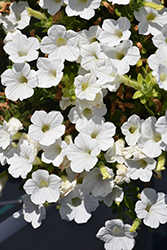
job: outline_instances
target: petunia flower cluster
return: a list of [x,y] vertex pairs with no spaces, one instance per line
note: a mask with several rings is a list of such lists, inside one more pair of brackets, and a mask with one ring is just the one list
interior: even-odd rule
[[[110,207],[124,210],[128,208],[134,221],[142,221],[147,226],[154,228],[167,222],[167,195],[162,192],[157,192],[152,188],[143,188],[137,196],[135,192],[132,209],[128,203],[127,188],[135,181],[146,183],[150,182],[155,176],[161,178],[161,171],[165,169],[165,160],[167,148],[167,105],[160,102],[160,97],[166,95],[167,85],[167,62],[166,58],[167,22],[167,10],[158,0],[148,1],[141,1],[140,8],[134,11],[133,16],[137,28],[127,16],[121,15],[115,16],[119,13],[119,6],[127,5],[127,9],[133,2],[128,0],[123,1],[116,0],[106,3],[115,10],[115,14],[87,28],[79,28],[74,30],[67,28],[63,22],[53,22],[45,31],[42,37],[31,37],[24,33],[24,29],[30,24],[31,15],[43,21],[47,18],[45,14],[34,12],[26,1],[14,2],[9,6],[9,14],[2,14],[0,17],[5,36],[3,49],[10,61],[10,66],[1,75],[1,81],[7,103],[17,104],[22,111],[22,103],[35,103],[25,123],[22,116],[12,117],[3,121],[0,127],[0,162],[10,176],[17,178],[21,177],[24,181],[23,212],[24,219],[35,228],[39,227],[46,216],[46,207],[50,204],[57,204],[61,218],[70,221],[74,220],[78,224],[87,222],[101,202]],[[134,247],[137,227],[126,224],[125,217],[122,213],[121,218],[108,220],[95,236],[105,242],[104,249],[128,250]],[[104,3],[99,0],[83,0],[41,0],[37,3],[42,9],[46,9],[49,15],[53,17],[63,9],[63,13],[69,17],[75,17],[86,20],[92,19]],[[132,102],[124,103],[125,95],[127,99],[140,99],[146,113],[138,112]],[[144,50],[145,42],[150,39],[157,52],[150,54]],[[135,37],[140,37],[144,47],[135,41]],[[154,103],[158,105],[154,113],[150,107]],[[53,100],[51,108],[46,104]],[[134,74],[139,75],[133,81]],[[126,112],[127,107],[133,110]]]

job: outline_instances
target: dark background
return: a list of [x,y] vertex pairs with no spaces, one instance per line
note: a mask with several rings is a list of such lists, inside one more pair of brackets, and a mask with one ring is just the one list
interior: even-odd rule
[[[58,211],[55,206],[51,207],[47,212],[47,217],[39,228],[35,229],[29,223],[25,226],[19,231],[10,237],[0,244],[0,250],[7,250],[11,248],[19,250],[28,250],[33,249],[38,250],[67,250],[65,249],[74,250],[103,250],[104,243],[95,236],[98,231],[104,224],[106,220],[114,219],[114,216],[111,209],[106,206],[101,204],[95,212],[93,212],[93,215],[89,221],[85,224],[77,224],[73,221],[69,222],[62,220],[60,216]],[[138,230],[138,236],[134,239],[136,239],[136,244],[133,250],[155,250],[159,249],[163,250],[167,250],[167,223],[166,225],[162,225],[157,229],[150,233],[145,225],[141,225],[141,230]],[[18,187],[20,186],[21,180],[19,179],[9,180],[3,191],[3,195],[0,199],[0,201],[11,200],[16,199],[25,193],[24,191],[20,191]],[[21,204],[12,207],[8,206],[4,207],[0,207],[0,223],[6,219],[13,214],[13,213],[21,208]],[[163,172],[163,179],[161,180],[154,178],[153,182],[153,186],[157,192],[162,192],[167,193],[167,187],[166,183],[167,177],[167,172]]]

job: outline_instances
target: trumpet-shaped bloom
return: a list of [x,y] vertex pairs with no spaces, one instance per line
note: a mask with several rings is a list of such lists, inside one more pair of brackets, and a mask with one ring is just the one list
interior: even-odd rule
[[165,113],[165,116],[163,116],[159,117],[155,125],[156,129],[157,132],[160,133],[161,133],[162,139],[165,144],[167,144],[167,110]]
[[42,40],[40,46],[41,51],[44,53],[49,54],[49,58],[59,58],[64,60],[73,61],[77,60],[79,53],[78,40],[76,32],[75,32],[72,30],[70,30],[66,31],[66,28],[62,25],[53,25],[52,27],[48,29],[48,36],[45,36]]
[[89,71],[89,70],[96,74],[96,69],[97,71],[98,67],[104,65],[105,62],[107,58],[105,54],[102,51],[98,42],[95,42],[90,44],[86,44],[82,46],[81,47],[80,51],[81,57],[81,67],[86,70]]
[[167,24],[165,24],[159,32],[159,33],[152,38],[153,44],[158,48],[162,46],[167,46],[167,31],[166,33],[167,28]]
[[141,135],[139,139],[138,140],[138,146],[142,148],[143,153],[147,155],[148,157],[152,158],[157,157],[161,154],[163,149],[165,145],[162,142],[162,138],[161,134],[157,132],[155,128],[156,118],[154,117],[149,117],[142,123],[141,128]]
[[105,105],[103,102],[102,97],[102,93],[98,93],[94,101],[80,100],[76,100],[75,105],[75,107],[71,108],[71,109],[68,116],[71,122],[76,124],[76,128],[78,131],[78,128],[84,127],[86,122],[92,118],[95,117],[101,117],[101,118],[106,114],[107,110]]
[[90,44],[97,41],[100,34],[102,30],[100,26],[98,25],[94,26],[92,26],[88,29],[90,30],[87,30],[85,29],[78,32],[79,41],[79,45],[82,46],[85,44]]
[[48,146],[52,144],[64,134],[65,130],[65,126],[61,124],[63,121],[63,117],[59,111],[52,111],[48,113],[44,112],[46,111],[40,110],[42,111],[35,111],[31,118],[31,122],[34,123],[29,126],[29,131],[28,133],[31,138],[35,141],[39,141],[40,144]]
[[30,17],[28,15],[27,11],[25,7],[29,7],[28,2],[23,1],[21,2],[13,2],[10,7],[10,13],[8,17],[7,17],[10,22],[14,25],[16,24],[18,26],[16,26],[17,28],[22,30],[23,29],[27,26],[28,26],[30,21]]
[[38,3],[41,8],[46,9],[47,9],[48,13],[52,15],[52,16],[59,11],[64,2],[64,0],[40,0],[39,3]]
[[165,224],[167,221],[167,201],[166,196],[165,194],[161,192],[157,193],[156,192],[154,189],[150,188],[146,188],[142,191],[141,196],[141,201],[137,201],[135,207],[135,211],[139,219],[143,219],[143,223],[148,226],[152,228],[158,228],[159,224]]
[[71,168],[73,172],[79,173],[83,172],[83,170],[89,171],[94,167],[98,160],[97,156],[100,152],[99,146],[96,140],[91,138],[91,136],[86,134],[80,133],[75,139],[74,143],[71,143],[66,150],[66,154],[68,158],[71,162]]
[[96,235],[96,237],[105,242],[104,247],[107,250],[112,250],[110,249],[119,250],[130,250],[134,247],[135,243],[134,237],[138,236],[136,232],[130,232],[131,225],[127,224],[124,225],[122,221],[119,219],[112,219],[114,220],[109,220],[105,222],[105,227],[102,227],[98,232]]
[[64,65],[63,60],[58,58],[54,59],[40,57],[37,62],[37,66],[39,70],[37,72],[38,80],[39,82],[38,87],[43,88],[49,88],[53,86],[57,86],[61,80],[63,75],[62,69],[63,71]]
[[122,127],[121,125],[121,130],[124,135],[125,135],[125,139],[129,146],[130,145],[135,145],[137,142],[141,134],[140,132],[141,130],[141,121],[139,116],[135,114],[132,115],[132,116],[128,118],[127,122],[123,123]]
[[156,10],[152,8],[148,7],[141,7],[139,11],[135,11],[134,13],[135,17],[139,22],[138,26],[139,32],[139,34],[147,35],[151,33],[153,35],[157,35],[161,29],[167,22],[167,13],[166,11],[161,14]]
[[8,69],[1,75],[2,83],[5,87],[6,86],[5,90],[5,94],[8,99],[15,101],[19,99],[21,100],[21,101],[30,97],[34,94],[34,88],[37,86],[38,82],[37,76],[35,71],[30,69],[30,65],[24,62],[25,63],[16,63],[14,64],[12,69]]
[[20,176],[24,179],[27,175],[32,169],[33,165],[32,164],[35,158],[32,148],[31,144],[30,146],[27,140],[23,140],[23,142],[18,144],[17,150],[14,151],[14,155],[11,157],[7,159],[8,164],[10,164],[9,168],[8,169],[9,173],[15,178],[17,178]]
[[35,60],[38,56],[39,42],[37,38],[31,37],[27,38],[26,35],[20,34],[18,34],[13,37],[12,41],[5,44],[4,48],[5,52],[9,55],[9,59],[17,63],[22,63],[26,61],[30,62],[31,61]]
[[84,1],[76,0],[64,0],[65,4],[67,4],[66,8],[65,10],[68,16],[75,16],[79,15],[80,17],[88,20],[94,16],[95,14],[94,8],[95,9],[96,9],[100,6],[101,0],[82,0]]
[[61,178],[58,176],[54,174],[49,175],[49,173],[47,170],[43,170],[39,169],[38,170],[32,173],[32,179],[28,179],[24,185],[23,187],[28,195],[30,195],[30,198],[31,200],[34,204],[39,205],[45,203],[46,201],[49,202],[56,202],[59,198],[60,194],[59,189],[61,185]]
[[66,142],[61,140],[61,138],[57,140],[56,141],[56,142],[48,146],[41,145],[41,148],[45,151],[42,154],[42,161],[46,163],[51,163],[55,166],[59,167],[60,165],[63,161],[65,154],[65,150],[67,147],[67,146]]
[[99,38],[98,38],[100,42],[106,44],[111,47],[117,45],[121,42],[125,40],[128,40],[131,34],[130,30],[129,32],[130,27],[130,23],[128,19],[125,17],[121,17],[117,20],[111,19],[105,19],[103,22],[102,27],[103,31],[100,33]]
[[130,69],[130,65],[135,65],[138,61],[140,57],[140,53],[138,47],[134,46],[131,45],[133,45],[131,40],[126,40],[114,47],[111,47],[107,45],[103,45],[101,46],[102,50],[110,59],[113,63],[113,65],[117,68],[123,68],[127,69],[124,71],[128,72]]
[[86,175],[83,180],[83,184],[84,188],[89,189],[92,194],[95,197],[101,196],[104,197],[110,193],[111,193],[114,185],[113,178],[114,174],[112,169],[110,169],[107,167],[104,168],[106,169],[108,176],[108,178],[103,178],[102,172],[101,172],[99,168],[95,168]]
[[97,84],[97,81],[95,75],[91,73],[87,73],[89,74],[85,74],[84,76],[80,75],[77,76],[74,81],[76,97],[82,100],[85,99],[89,101],[93,101],[95,99],[96,95],[101,89]]
[[69,194],[63,197],[60,201],[61,206],[59,210],[62,219],[69,221],[70,221],[74,219],[76,223],[80,224],[81,223],[85,223],[89,220],[91,216],[91,212],[96,210],[99,204],[97,200],[91,195],[90,195],[88,190],[86,190],[81,186],[83,185],[77,185]]
[[126,162],[127,167],[128,165],[128,174],[131,179],[135,180],[139,178],[140,180],[144,182],[148,182],[150,181],[153,174],[153,170],[155,169],[156,165],[157,162],[153,159],[145,156],[143,154],[143,157],[138,159],[135,157],[131,159],[127,159]]
[[96,139],[98,143],[101,150],[105,151],[111,147],[113,146],[114,141],[113,137],[115,134],[116,128],[114,124],[110,122],[105,122],[104,124],[104,120],[102,118],[98,117],[91,119],[90,120],[86,122],[84,127],[79,128],[79,126],[77,127],[78,131],[83,133],[88,134],[94,139]]
[[45,206],[43,204],[37,205],[34,204],[31,200],[29,195],[26,194],[22,196],[23,200],[23,214],[24,218],[27,222],[31,223],[31,224],[35,229],[39,227],[44,219],[46,218],[46,213]]

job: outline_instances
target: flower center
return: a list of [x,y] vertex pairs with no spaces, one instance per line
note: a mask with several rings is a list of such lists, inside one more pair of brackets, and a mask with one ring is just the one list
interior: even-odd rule
[[95,130],[91,135],[92,138],[96,138],[97,134],[97,132]]
[[27,53],[22,51],[19,51],[18,54],[21,58],[22,57],[27,56]]
[[149,14],[148,14],[146,18],[148,22],[149,21],[153,21],[155,19],[156,15],[152,13],[151,13]]
[[56,79],[57,73],[57,72],[53,70],[52,69],[51,73]]
[[87,89],[88,85],[88,82],[84,83],[82,85],[82,91],[86,91],[84,90]]
[[60,39],[59,37],[56,41],[56,45],[59,47],[60,46],[66,45],[66,39],[60,37]]
[[147,162],[142,159],[138,161],[140,161],[140,168],[141,166],[144,170],[146,168],[147,164]]
[[42,179],[38,185],[40,188],[47,187],[49,186],[49,183],[46,181],[45,181]]
[[161,139],[161,134],[158,134],[158,133],[154,135],[154,138],[155,142],[159,142],[162,138]]
[[42,126],[42,130],[44,133],[50,129],[50,126],[46,124]]
[[122,60],[124,57],[125,56],[123,52],[118,53],[120,52],[116,52],[115,55],[118,60]]
[[96,37],[95,37],[93,38],[92,38],[89,40],[91,44],[92,43],[98,41]]
[[57,3],[61,2],[61,0],[54,0],[55,3]]
[[92,110],[88,108],[85,108],[83,112],[83,115],[88,118],[89,117],[93,116],[92,115]]
[[119,236],[117,237],[121,236],[124,236],[124,230],[120,229],[122,228],[116,227],[115,227],[112,233],[113,233],[114,236]]
[[22,76],[17,80],[21,83],[27,83],[28,81],[26,77]]
[[75,207],[80,205],[81,203],[81,199],[77,197],[73,198],[71,200],[72,205],[75,206]]
[[135,126],[131,126],[129,129],[129,131],[132,135],[136,130],[137,128]]
[[149,212],[151,207],[151,204],[148,204],[145,209],[148,213]]
[[116,37],[117,35],[120,39],[123,35],[123,34],[121,30],[117,30],[116,33]]

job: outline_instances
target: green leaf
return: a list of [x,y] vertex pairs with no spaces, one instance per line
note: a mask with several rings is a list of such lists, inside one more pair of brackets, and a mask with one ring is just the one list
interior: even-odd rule
[[133,201],[128,197],[126,196],[124,196],[124,201],[126,206],[130,209],[134,207]]
[[141,74],[139,73],[137,77],[137,81],[142,87],[143,79],[143,78]]
[[140,90],[139,90],[135,92],[132,98],[135,99],[139,98],[144,95],[143,94]]
[[125,212],[128,216],[129,217],[133,219],[135,219],[136,215],[135,214],[132,210],[127,211]]

